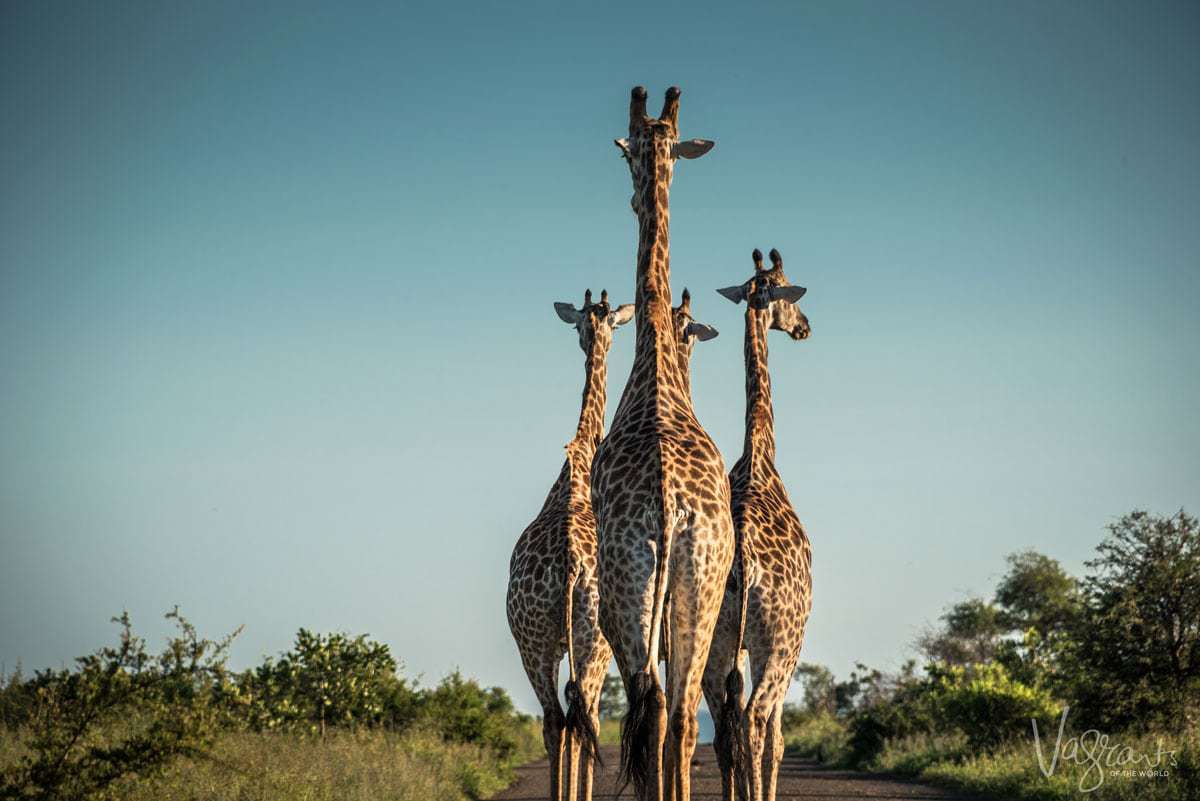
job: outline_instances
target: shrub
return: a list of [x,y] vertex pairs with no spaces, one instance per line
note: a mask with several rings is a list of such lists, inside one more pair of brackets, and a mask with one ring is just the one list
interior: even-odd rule
[[931,680],[930,701],[936,718],[966,734],[971,748],[987,750],[1030,729],[1030,720],[1035,719],[1047,731],[1062,711],[1045,690],[1026,685],[1013,679],[1000,663],[967,666],[931,666],[930,671]]
[[245,699],[247,721],[258,730],[299,727],[324,735],[329,726],[382,725],[401,730],[416,720],[419,696],[397,673],[398,666],[386,645],[369,640],[365,634],[353,637],[340,633],[319,635],[302,628],[298,632],[293,649],[241,675],[237,682]]
[[86,799],[100,797],[110,785],[131,774],[149,775],[160,771],[178,756],[200,754],[208,747],[225,717],[223,697],[234,692],[224,668],[228,647],[237,632],[217,642],[200,638],[193,627],[175,610],[167,614],[180,631],[156,657],[146,652],[144,640],[134,635],[127,612],[114,620],[121,628],[118,646],[104,648],[77,660],[77,670],[40,671],[25,689],[36,697],[27,717],[28,734],[21,746],[23,754],[0,775],[0,799]]
[[831,714],[820,713],[812,715],[793,716],[785,720],[787,746],[793,753],[828,764],[842,764],[848,760],[847,746],[848,734],[846,724]]
[[529,727],[524,725],[528,718],[516,712],[511,699],[503,689],[496,687],[484,689],[474,680],[464,678],[457,670],[444,679],[437,687],[425,692],[421,701],[421,720],[448,741],[481,745],[491,749],[504,761],[523,751],[526,738],[531,737]]

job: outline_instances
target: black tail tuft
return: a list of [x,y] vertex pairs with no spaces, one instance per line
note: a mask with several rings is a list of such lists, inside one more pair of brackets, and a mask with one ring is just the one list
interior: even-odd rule
[[665,699],[654,678],[649,671],[641,671],[631,678],[628,696],[628,710],[622,724],[621,739],[620,794],[632,779],[637,798],[646,798],[652,781],[657,779],[652,773],[654,752],[658,745],[656,741],[656,726],[661,713],[665,708]]
[[591,756],[598,764],[603,765],[599,750],[598,734],[586,703],[577,682],[571,679],[565,686],[565,696],[567,704],[565,727],[581,745],[582,753]]
[[746,775],[747,758],[744,737],[744,724],[742,703],[743,677],[739,666],[735,666],[726,677],[725,686],[725,696],[714,738],[714,744],[721,772],[732,770],[734,774],[736,785],[741,786]]

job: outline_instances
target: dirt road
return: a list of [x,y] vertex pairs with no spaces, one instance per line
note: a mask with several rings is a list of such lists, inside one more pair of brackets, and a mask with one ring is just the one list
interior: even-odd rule
[[[852,799],[901,799],[927,801],[979,801],[978,797],[921,784],[900,777],[872,775],[850,771],[830,770],[800,759],[785,757],[780,770],[778,801],[848,801]],[[512,787],[494,797],[497,801],[546,801],[549,796],[548,770],[546,761],[542,760],[518,769],[518,780]],[[720,800],[720,781],[710,745],[701,745],[697,750],[693,768],[692,798],[698,801]],[[609,801],[616,798],[615,772],[619,754],[615,748],[607,747],[601,752],[606,766],[600,770],[594,788],[594,801]],[[633,794],[631,786],[620,797],[626,801],[632,801]]]

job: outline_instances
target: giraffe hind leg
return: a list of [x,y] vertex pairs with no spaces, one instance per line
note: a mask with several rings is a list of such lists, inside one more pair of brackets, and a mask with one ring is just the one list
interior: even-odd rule
[[564,756],[568,754],[564,714],[558,698],[558,658],[551,654],[535,655],[522,652],[522,660],[529,680],[543,711],[543,741],[549,761],[551,793],[551,801],[562,801],[564,786],[563,780]]

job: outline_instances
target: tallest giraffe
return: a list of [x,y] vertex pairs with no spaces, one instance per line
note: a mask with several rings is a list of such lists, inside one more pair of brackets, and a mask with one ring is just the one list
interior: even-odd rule
[[[639,229],[636,278],[636,348],[633,366],[609,433],[596,453],[592,473],[592,498],[598,526],[601,628],[612,645],[629,699],[629,711],[622,727],[622,773],[634,783],[640,801],[690,800],[690,762],[698,735],[696,713],[701,694],[701,680],[734,550],[729,487],[720,453],[695,416],[687,384],[677,358],[670,303],[669,190],[677,158],[698,159],[714,145],[704,140],[680,141],[678,133],[679,88],[669,89],[659,118],[646,115],[647,90],[637,86],[631,94],[628,138],[616,141],[630,168],[634,190],[632,202]],[[658,672],[659,650],[664,624],[668,634],[667,698]]]

